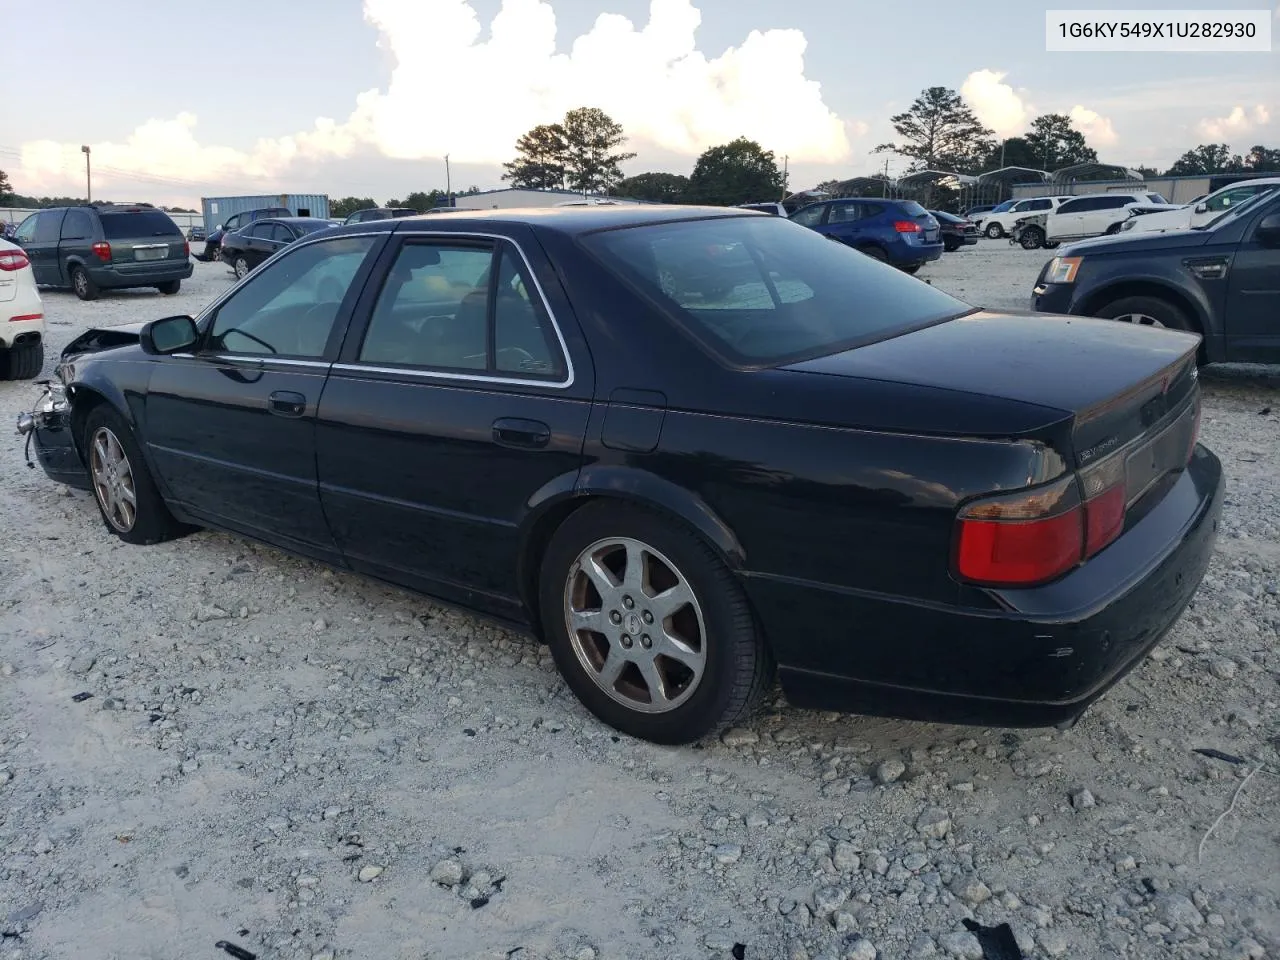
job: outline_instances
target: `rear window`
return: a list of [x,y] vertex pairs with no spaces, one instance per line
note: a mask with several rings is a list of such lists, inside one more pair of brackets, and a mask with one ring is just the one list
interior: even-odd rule
[[108,240],[117,239],[174,235],[181,236],[181,232],[175,222],[161,211],[139,211],[137,212],[107,213],[100,214],[104,238]]
[[832,353],[966,313],[972,308],[931,286],[808,229],[778,218],[733,217],[613,229],[585,235],[581,241],[610,270],[662,307],[698,341],[734,366],[774,365]]
[[901,211],[908,216],[915,217],[927,215],[927,210],[917,202],[913,201],[899,201],[896,206]]

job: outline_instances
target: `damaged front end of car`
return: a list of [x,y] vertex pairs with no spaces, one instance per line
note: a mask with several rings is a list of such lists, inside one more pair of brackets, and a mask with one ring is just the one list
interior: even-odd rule
[[65,362],[58,365],[53,379],[37,381],[42,392],[31,410],[18,414],[16,426],[18,434],[25,439],[25,455],[28,468],[34,468],[37,462],[50,479],[82,489],[90,489],[88,474],[74,441],[71,401],[65,379]]

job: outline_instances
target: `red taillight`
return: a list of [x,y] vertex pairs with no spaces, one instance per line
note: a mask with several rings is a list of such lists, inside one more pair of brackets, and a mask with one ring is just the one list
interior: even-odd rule
[[905,221],[902,220],[894,222],[894,228],[896,232],[903,233],[916,233],[921,232],[923,228],[917,223],[913,221]]
[[184,240],[184,256],[189,257],[190,253],[190,244],[188,240]]
[[0,250],[0,270],[8,272],[17,271],[29,266],[30,261],[23,251],[19,250]]
[[974,502],[965,507],[960,513],[956,557],[957,574],[965,580],[983,585],[1028,586],[1053,580],[1081,562],[1084,542],[1084,524],[1075,477],[1069,476],[1049,486]]
[[34,321],[43,319],[43,315],[39,313],[34,314],[20,315],[13,316],[9,318],[9,322],[23,322]]
[[110,244],[104,241],[94,242],[91,249],[93,253],[104,263],[110,262],[112,253]]
[[1092,557],[1116,539],[1123,530],[1127,500],[1124,454],[1110,456],[1080,472],[1079,477],[1084,505],[1086,534],[1085,547],[1085,558]]

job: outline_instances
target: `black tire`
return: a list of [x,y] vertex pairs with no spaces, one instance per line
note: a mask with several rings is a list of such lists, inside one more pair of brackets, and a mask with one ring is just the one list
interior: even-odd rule
[[91,301],[97,299],[100,292],[98,286],[82,266],[76,265],[71,267],[69,277],[73,290],[79,299],[86,301]]
[[[108,531],[126,542],[141,545],[156,544],[182,535],[189,530],[173,517],[157,490],[132,429],[116,411],[104,403],[90,411],[86,418],[81,440],[92,488],[103,522]],[[135,506],[132,523],[125,528],[109,516],[103,487],[98,483],[94,472],[95,458],[94,443],[102,437],[102,431],[106,431],[115,439],[123,453],[131,478]]]
[[1095,317],[1118,320],[1131,317],[1145,317],[1157,322],[1148,323],[1137,320],[1127,320],[1137,325],[1154,326],[1158,325],[1170,329],[1195,332],[1195,325],[1181,308],[1175,304],[1158,296],[1133,296],[1123,297],[1106,304],[1093,312]]
[[42,341],[18,343],[6,350],[0,350],[0,380],[27,380],[35,378],[42,371],[44,360],[44,350]]
[[[747,717],[773,682],[774,665],[743,592],[730,570],[704,541],[677,523],[649,510],[613,502],[600,501],[586,505],[569,516],[554,534],[542,560],[538,590],[543,631],[560,672],[582,703],[603,722],[628,735],[663,744],[687,744]],[[664,712],[648,713],[629,707],[605,691],[578,657],[566,620],[567,597],[580,555],[591,546],[611,538],[630,538],[643,543],[671,563],[691,590],[701,614],[704,671],[683,702]],[[613,685],[615,692],[627,675],[625,671]],[[644,609],[644,597],[635,609]]]
[[1061,241],[1053,241],[1045,240],[1043,243],[1043,249],[1054,249],[1060,246]]
[[1109,225],[1104,234],[1105,235],[1114,235],[1119,233],[1121,228],[1121,222],[1120,222]]
[[252,268],[246,258],[242,255],[236,255],[232,263],[232,268],[237,280],[242,279],[250,273]]
[[871,258],[881,262],[887,262],[888,258],[887,254],[882,248],[875,246],[866,246],[857,248],[859,252]]
[[164,295],[174,295],[179,293],[181,288],[181,280],[172,280],[156,285],[159,292]]
[[901,270],[906,273],[912,275],[916,274],[924,264],[914,264],[900,267]]
[[1000,223],[989,223],[984,229],[984,235],[989,239],[998,239],[1005,235]]
[[952,242],[944,242],[944,252],[949,253],[954,252],[959,248],[960,244]]
[[1044,244],[1045,238],[1044,232],[1038,227],[1026,227],[1021,233],[1019,241],[1021,248],[1028,250],[1033,250],[1041,248]]

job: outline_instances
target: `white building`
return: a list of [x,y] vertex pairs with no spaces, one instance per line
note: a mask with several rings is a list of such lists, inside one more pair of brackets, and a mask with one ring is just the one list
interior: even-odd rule
[[602,203],[634,204],[642,202],[623,198],[592,196],[583,197],[579,192],[564,190],[545,190],[505,188],[464,196],[455,196],[455,206],[460,209],[476,210],[543,207],[550,207],[585,202]]

